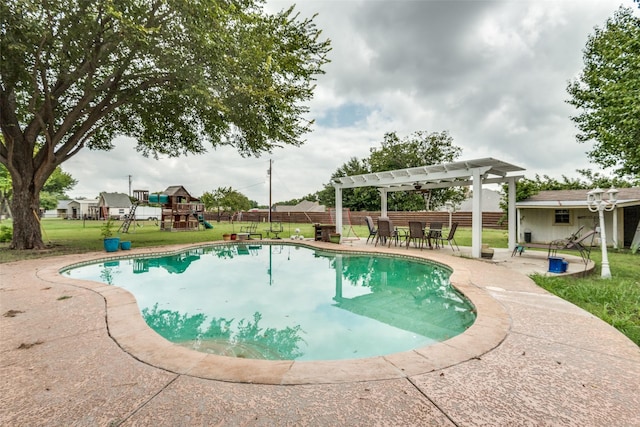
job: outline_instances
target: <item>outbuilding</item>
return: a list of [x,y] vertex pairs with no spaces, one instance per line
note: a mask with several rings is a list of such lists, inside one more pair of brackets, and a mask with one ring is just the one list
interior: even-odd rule
[[[542,191],[526,199],[516,203],[518,234],[519,241],[530,243],[548,243],[555,240],[566,238],[582,227],[582,233],[599,226],[598,212],[590,212],[587,202],[589,189],[577,190]],[[604,212],[605,232],[607,239],[607,245],[615,247],[630,247],[640,226],[640,187],[618,189],[617,201],[612,210]]]
[[118,219],[124,217],[124,215],[128,214],[131,208],[132,204],[131,200],[127,194],[121,193],[112,193],[102,192],[100,194],[97,206],[98,207],[99,217],[105,219],[111,217]]

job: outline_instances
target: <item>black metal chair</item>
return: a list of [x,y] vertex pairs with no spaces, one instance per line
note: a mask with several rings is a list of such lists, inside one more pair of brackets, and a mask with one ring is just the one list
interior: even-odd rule
[[369,235],[366,242],[368,245],[370,238],[372,242],[373,241],[375,240],[377,233],[377,229],[374,224],[373,220],[371,216],[365,216],[365,220],[366,224],[368,227],[369,231]]
[[280,239],[282,238],[278,235],[284,231],[283,224],[280,222],[271,222],[268,230],[265,230],[267,234],[267,236],[270,236],[272,232],[274,235],[273,239]]
[[412,240],[413,240],[417,247],[419,247],[421,251],[424,246],[427,236],[424,229],[424,223],[417,221],[409,221],[409,235],[406,242],[407,249],[408,249]]
[[440,241],[440,243],[443,248],[444,246],[443,240],[447,240],[448,241],[451,247],[452,251],[455,251],[453,247],[452,241],[454,243],[458,251],[460,251],[456,241],[455,240],[454,236],[458,226],[457,222],[452,223],[452,224],[447,236],[446,239],[443,239],[441,234]]
[[393,224],[389,218],[384,218],[380,217],[382,218],[378,218],[378,228],[375,245],[375,247],[380,240],[384,243],[388,242],[388,246],[390,248],[391,240],[395,240],[397,245],[398,236],[397,231],[394,229]]
[[432,239],[435,243],[435,247],[438,248],[439,244],[442,240],[442,222],[432,222],[429,226],[429,231],[427,237],[429,242],[429,246],[432,247]]

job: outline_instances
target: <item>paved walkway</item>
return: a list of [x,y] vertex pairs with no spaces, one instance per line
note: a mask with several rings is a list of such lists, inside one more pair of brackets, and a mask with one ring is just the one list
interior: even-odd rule
[[[367,249],[429,258],[453,267],[452,282],[476,304],[479,320],[464,334],[430,348],[357,362],[252,362],[199,354],[157,339],[132,311],[129,293],[96,283],[73,281],[56,273],[60,267],[106,256],[100,253],[0,264],[0,422],[2,426],[71,425],[87,426],[296,425],[439,425],[521,425],[640,426],[640,349],[615,329],[580,309],[538,288],[525,274],[547,272],[546,257],[529,250],[521,257],[511,257],[507,251],[497,251],[492,262],[473,260],[465,256],[453,256],[449,248],[434,251],[399,248],[374,248],[367,244]],[[585,266],[569,256],[569,273],[579,273]],[[363,241],[339,246],[345,250],[363,250]],[[130,254],[147,254],[153,250],[137,249]],[[337,245],[317,243],[334,249]]]

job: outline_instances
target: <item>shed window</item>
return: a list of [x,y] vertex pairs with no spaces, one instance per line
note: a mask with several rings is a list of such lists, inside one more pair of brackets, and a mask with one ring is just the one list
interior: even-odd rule
[[571,219],[570,210],[566,209],[558,209],[556,210],[555,211],[554,220],[555,224],[569,224],[571,223]]

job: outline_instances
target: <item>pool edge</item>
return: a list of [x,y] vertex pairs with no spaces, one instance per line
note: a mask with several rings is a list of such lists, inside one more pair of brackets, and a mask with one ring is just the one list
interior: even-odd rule
[[430,372],[478,358],[499,345],[505,338],[510,328],[510,318],[503,306],[483,289],[473,284],[470,271],[455,257],[430,256],[431,252],[409,252],[396,248],[365,248],[311,241],[285,243],[338,252],[351,252],[396,255],[438,263],[452,270],[451,283],[459,291],[477,308],[477,318],[473,325],[461,334],[443,342],[405,352],[371,358],[329,361],[275,361],[240,359],[202,353],[182,347],[167,341],[145,324],[134,297],[127,290],[98,283],[68,278],[60,273],[64,269],[89,262],[135,256],[152,256],[158,254],[166,254],[214,244],[178,245],[161,248],[145,248],[128,251],[126,256],[105,256],[101,254],[86,254],[81,261],[41,270],[38,274],[47,280],[85,288],[98,293],[105,299],[106,318],[108,333],[121,349],[143,363],[171,372],[206,379],[244,383],[281,385],[339,383],[403,378]]

